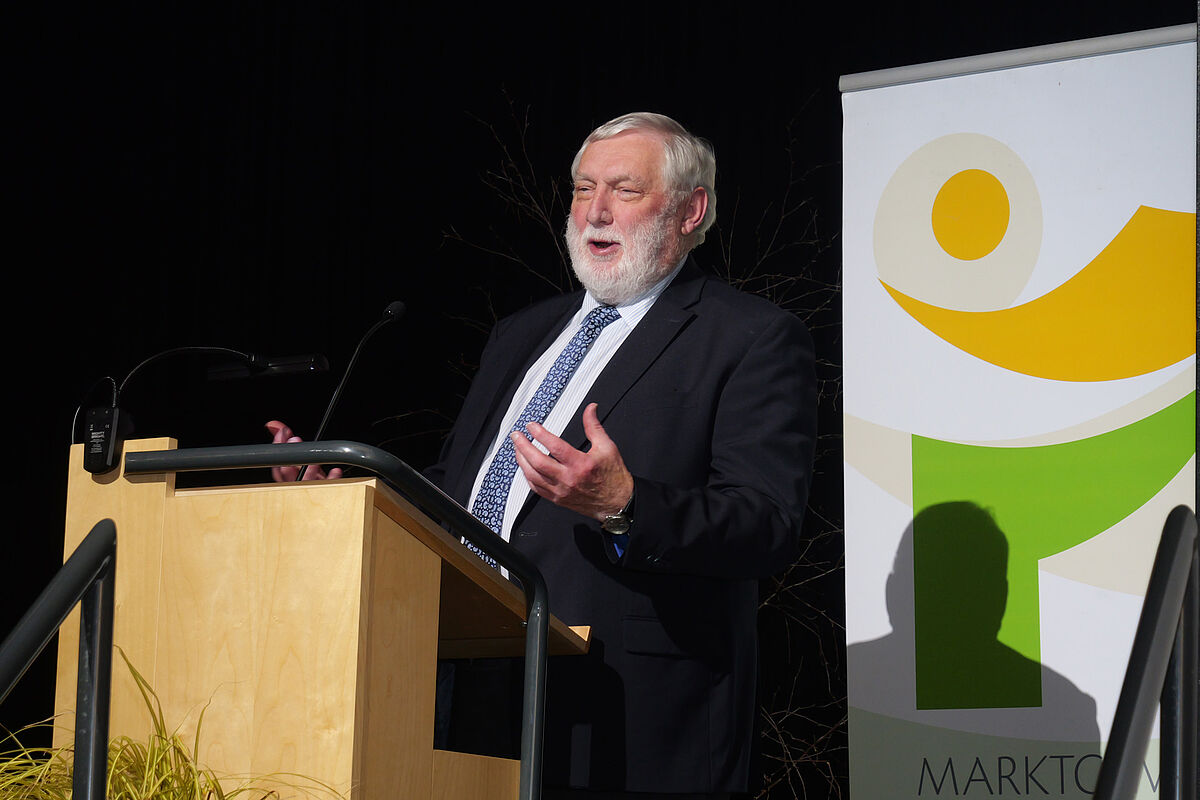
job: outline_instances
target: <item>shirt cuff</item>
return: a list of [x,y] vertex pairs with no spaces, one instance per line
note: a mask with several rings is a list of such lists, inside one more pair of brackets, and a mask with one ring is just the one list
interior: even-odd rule
[[615,551],[618,558],[622,557],[628,545],[629,534],[610,534],[604,533]]

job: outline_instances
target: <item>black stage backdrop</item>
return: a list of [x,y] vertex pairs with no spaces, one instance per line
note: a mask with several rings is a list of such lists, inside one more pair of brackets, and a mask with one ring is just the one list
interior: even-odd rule
[[[823,380],[823,436],[809,529],[819,536],[801,582],[764,588],[764,703],[769,709],[763,771],[770,797],[845,793],[839,381],[840,165],[838,75],[1196,21],[1191,1],[955,4],[928,2],[725,4],[707,8],[563,7],[541,14],[425,4],[284,2],[49,4],[9,10],[8,237],[9,423],[0,632],[8,631],[61,562],[66,454],[76,405],[108,399],[105,375],[120,379],[152,353],[183,345],[218,345],[267,354],[324,353],[333,365],[332,376],[218,383],[204,380],[211,359],[183,356],[151,367],[132,379],[121,400],[141,436],[172,435],[186,447],[263,441],[263,422],[277,416],[310,436],[355,342],[393,298],[407,302],[408,317],[380,333],[365,353],[327,436],[380,444],[418,467],[429,463],[455,413],[490,323],[565,284],[557,247],[569,163],[583,135],[598,123],[631,110],[661,110],[714,142],[718,158],[719,227],[696,255],[709,267],[768,289],[808,320],[817,337]],[[50,648],[0,709],[0,724],[14,728],[51,714],[54,654]],[[526,184],[552,216],[547,226],[522,211]],[[808,764],[789,771],[780,752]]]

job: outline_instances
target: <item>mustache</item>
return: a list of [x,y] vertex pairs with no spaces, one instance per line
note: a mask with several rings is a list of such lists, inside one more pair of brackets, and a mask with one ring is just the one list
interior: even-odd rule
[[589,223],[584,228],[579,229],[572,220],[570,226],[574,234],[584,243],[592,241],[598,241],[618,243],[624,243],[626,239],[625,233],[611,225],[604,228],[599,228]]

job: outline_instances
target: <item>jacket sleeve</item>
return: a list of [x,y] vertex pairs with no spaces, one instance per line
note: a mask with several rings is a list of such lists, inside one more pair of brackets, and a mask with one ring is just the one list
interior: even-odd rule
[[790,314],[778,314],[744,352],[714,401],[708,480],[706,486],[682,487],[635,474],[633,523],[624,552],[620,554],[606,541],[609,556],[626,569],[732,578],[764,577],[784,569],[798,557],[802,524],[810,484],[816,432],[816,384],[813,342],[804,324]]
[[[482,397],[481,383],[476,375],[471,383],[459,414],[442,444],[437,462],[421,471],[424,477],[448,494],[453,493],[453,484],[458,476],[454,469],[456,462],[461,472],[461,462],[463,455],[460,451],[463,444],[461,440],[465,438],[463,428],[467,414],[462,412],[475,408],[477,414],[482,414],[486,405],[492,402],[491,398]],[[506,323],[503,319],[492,328],[481,355],[481,365],[489,364],[497,341]]]

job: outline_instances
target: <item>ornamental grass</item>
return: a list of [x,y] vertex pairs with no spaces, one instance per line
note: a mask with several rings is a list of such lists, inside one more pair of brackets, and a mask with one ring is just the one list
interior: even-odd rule
[[[138,687],[152,721],[153,730],[144,742],[125,736],[113,737],[109,742],[106,787],[106,797],[110,800],[284,800],[288,798],[344,798],[341,794],[321,782],[291,773],[275,773],[256,777],[220,776],[202,765],[199,757],[204,711],[200,714],[190,748],[176,730],[168,730],[157,694],[117,647]],[[72,796],[72,776],[73,746],[43,748],[22,746],[18,737],[33,728],[53,726],[52,719],[6,735],[0,742],[0,800],[69,800]]]

